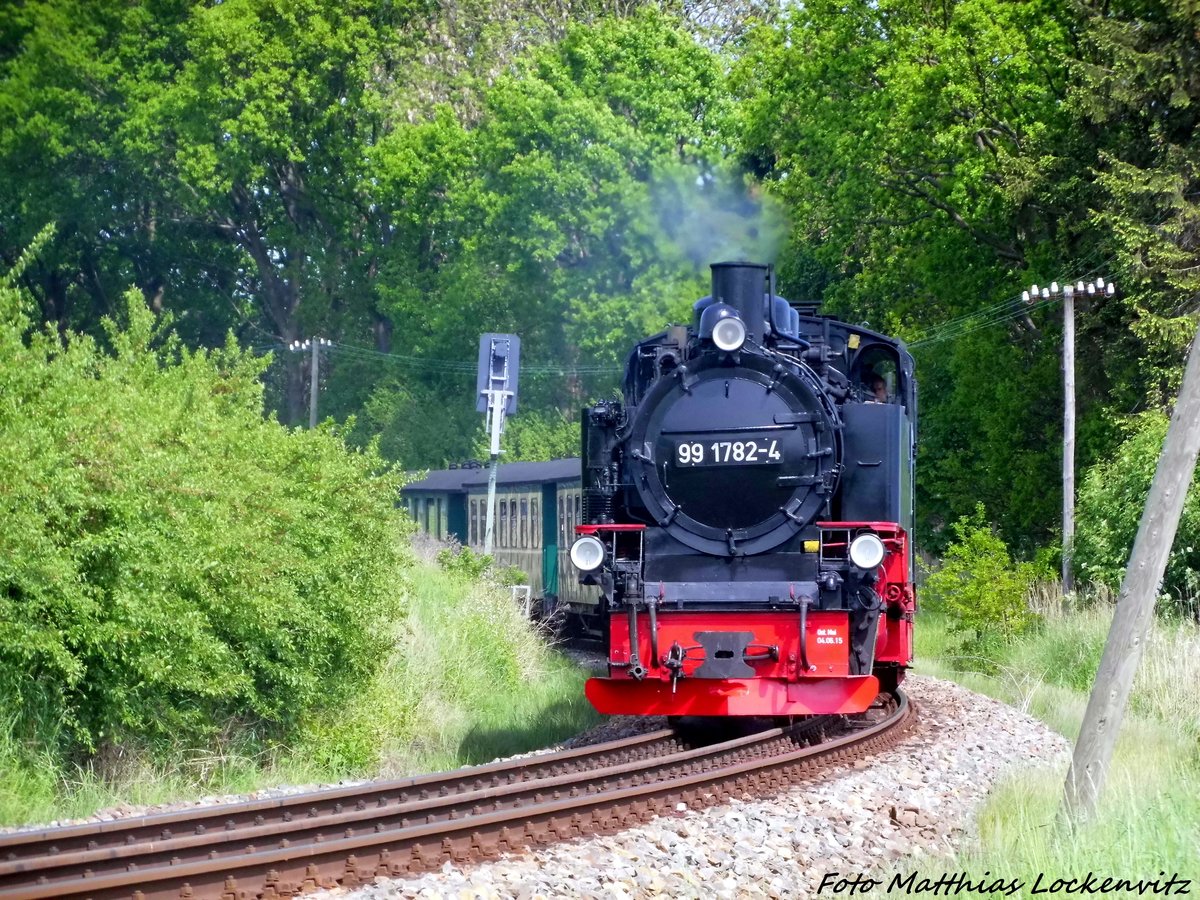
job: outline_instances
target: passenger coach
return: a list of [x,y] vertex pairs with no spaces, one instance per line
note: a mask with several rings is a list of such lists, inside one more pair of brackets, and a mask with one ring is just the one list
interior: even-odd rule
[[[595,617],[600,589],[580,584],[568,555],[578,525],[583,524],[580,459],[576,458],[541,462],[516,462],[499,465],[498,470],[492,555],[499,566],[513,566],[524,572],[534,597],[542,599],[545,614],[560,606],[587,619]],[[474,463],[459,467],[429,472],[426,477],[403,487],[401,501],[422,531],[437,540],[454,540],[482,554],[484,545],[489,468]]]

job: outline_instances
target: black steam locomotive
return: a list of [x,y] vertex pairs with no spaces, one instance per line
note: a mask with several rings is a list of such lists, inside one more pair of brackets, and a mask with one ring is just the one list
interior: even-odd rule
[[570,553],[582,583],[600,586],[609,654],[609,676],[588,681],[587,696],[602,713],[689,715],[787,715],[858,712],[868,707],[881,689],[897,685],[911,661],[915,597],[910,576],[916,396],[912,357],[898,340],[818,314],[816,308],[792,304],[775,293],[772,268],[743,262],[712,265],[712,294],[695,303],[692,325],[673,327],[636,345],[627,363],[622,400],[603,401],[583,411],[584,516]]

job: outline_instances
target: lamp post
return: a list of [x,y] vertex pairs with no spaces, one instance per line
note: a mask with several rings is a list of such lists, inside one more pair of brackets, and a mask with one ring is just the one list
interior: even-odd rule
[[1101,277],[1091,282],[1066,283],[1062,287],[1054,280],[1049,287],[1040,288],[1035,284],[1021,295],[1026,303],[1047,301],[1062,294],[1064,315],[1063,352],[1064,414],[1063,437],[1062,577],[1064,595],[1074,590],[1072,565],[1075,528],[1074,504],[1075,490],[1075,296],[1083,295],[1093,296],[1097,294],[1112,296],[1115,292],[1115,285]]
[[332,342],[326,339],[313,337],[304,341],[294,341],[288,346],[289,352],[300,352],[311,351],[310,384],[310,405],[309,428],[315,428],[317,421],[317,394],[319,378],[319,352],[321,348],[332,347]]

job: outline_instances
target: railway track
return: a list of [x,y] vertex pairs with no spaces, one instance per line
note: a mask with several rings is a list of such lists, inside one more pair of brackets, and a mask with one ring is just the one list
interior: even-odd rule
[[551,841],[617,830],[685,805],[699,805],[737,794],[774,792],[830,763],[874,754],[900,739],[913,714],[905,695],[898,693],[861,719],[825,718],[702,746],[693,746],[677,732],[665,730],[613,742],[434,775],[102,823],[14,833],[0,837],[0,900],[51,898],[103,900],[176,900],[182,898],[249,900],[288,897],[337,883],[353,887],[378,875],[396,875],[439,867],[446,860],[464,862]]

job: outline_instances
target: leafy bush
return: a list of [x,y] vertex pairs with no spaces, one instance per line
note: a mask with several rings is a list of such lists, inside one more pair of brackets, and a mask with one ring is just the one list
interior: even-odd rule
[[474,581],[480,580],[487,572],[493,563],[493,556],[474,552],[470,547],[460,545],[441,549],[437,552],[436,561],[443,571],[453,575],[458,575]]
[[247,723],[266,736],[285,736],[310,710],[336,705],[371,675],[388,642],[386,623],[397,612],[397,577],[405,562],[402,524],[393,504],[398,481],[372,452],[350,453],[332,431],[291,431],[263,419],[259,374],[265,364],[229,343],[219,350],[190,352],[158,327],[136,291],[126,296],[124,327],[106,320],[107,349],[89,337],[33,328],[11,274],[0,282],[0,719],[10,721],[17,740],[61,752],[91,751],[126,741],[204,742],[230,723]]
[[983,504],[977,504],[974,514],[960,518],[952,527],[953,541],[946,550],[940,567],[926,579],[923,597],[948,615],[953,629],[965,635],[964,649],[984,655],[995,643],[1005,641],[1026,630],[1037,619],[1026,602],[1026,595],[1037,574],[1037,569],[1033,564],[1013,562],[1005,543],[988,524]]
[[[1105,584],[1115,590],[1120,586],[1169,424],[1169,418],[1162,412],[1148,412],[1132,419],[1128,426],[1128,435],[1114,456],[1093,466],[1084,478],[1079,495],[1076,562],[1084,578]],[[1200,489],[1193,478],[1193,486],[1187,497],[1173,548],[1169,557],[1162,587],[1164,601],[1159,608],[1172,612],[1188,612],[1194,616],[1200,613],[1200,501]]]

